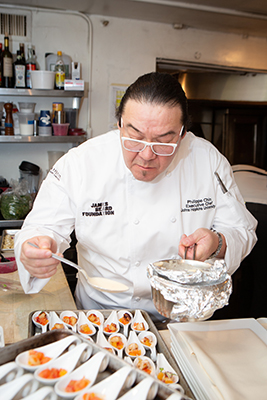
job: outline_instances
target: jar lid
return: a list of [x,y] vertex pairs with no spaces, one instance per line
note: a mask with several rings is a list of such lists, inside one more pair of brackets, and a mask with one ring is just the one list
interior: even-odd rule
[[20,170],[26,172],[32,173],[34,175],[38,175],[40,170],[40,167],[30,162],[24,161],[22,161],[19,167]]

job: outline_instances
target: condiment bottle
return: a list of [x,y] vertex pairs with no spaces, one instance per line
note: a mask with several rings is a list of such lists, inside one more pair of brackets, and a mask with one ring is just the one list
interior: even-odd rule
[[26,63],[25,56],[24,43],[19,43],[20,50],[22,59],[23,62]]
[[25,62],[22,57],[21,52],[19,49],[17,52],[17,58],[13,65],[14,65],[14,87],[17,88],[26,88],[26,66]]
[[62,57],[62,53],[63,52],[59,51],[57,53],[57,59],[55,69],[56,74],[55,79],[55,88],[57,89],[64,90],[65,72],[65,68],[64,63]]
[[13,104],[11,103],[5,103],[4,106],[6,112],[5,125],[5,135],[14,135],[13,121],[12,112],[13,108]]
[[36,70],[36,63],[34,55],[34,50],[32,47],[32,45],[29,45],[28,48],[28,57],[26,62],[27,76],[27,88],[32,88],[31,81],[31,79],[30,72]]
[[13,86],[13,60],[11,52],[9,50],[9,38],[7,34],[6,34],[4,38],[4,49],[2,53],[2,66],[1,70],[2,74],[2,87],[8,88],[12,88]]
[[2,43],[0,43],[0,88],[2,85]]

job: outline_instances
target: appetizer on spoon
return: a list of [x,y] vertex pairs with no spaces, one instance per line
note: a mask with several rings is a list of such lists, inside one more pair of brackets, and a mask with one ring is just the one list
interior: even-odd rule
[[42,333],[44,333],[48,330],[47,329],[49,322],[49,315],[47,312],[43,311],[36,311],[32,316],[32,320],[35,325],[42,330]]
[[42,365],[56,358],[62,354],[65,350],[74,348],[76,345],[81,343],[81,340],[74,336],[71,335],[64,338],[43,346],[30,350],[25,351],[21,353],[17,356],[15,360],[16,364],[25,369],[32,372],[34,371]]
[[117,312],[118,318],[120,324],[123,328],[123,332],[124,336],[128,337],[128,331],[131,321],[132,323],[133,318],[132,314],[129,311],[125,310],[121,310]]
[[101,352],[98,352],[87,361],[65,377],[56,383],[55,390],[58,396],[65,398],[72,398],[76,396],[80,393],[85,391],[91,387],[94,383],[96,379],[99,372],[103,372],[107,367],[109,359],[107,355]]

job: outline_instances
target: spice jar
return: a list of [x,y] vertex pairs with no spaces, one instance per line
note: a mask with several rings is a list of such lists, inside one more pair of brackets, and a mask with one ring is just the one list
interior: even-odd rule
[[5,123],[5,135],[14,135],[14,125],[12,113],[13,108],[13,104],[11,103],[5,103],[4,106],[6,112]]

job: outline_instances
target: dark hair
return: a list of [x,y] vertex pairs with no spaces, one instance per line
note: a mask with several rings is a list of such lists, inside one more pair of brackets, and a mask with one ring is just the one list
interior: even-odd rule
[[182,122],[186,129],[187,128],[188,122],[188,105],[186,95],[177,79],[169,74],[165,73],[152,72],[139,77],[135,82],[128,87],[116,111],[116,117],[120,124],[122,114],[123,114],[127,101],[130,99],[140,102],[144,102],[159,105],[166,105],[170,107],[174,107],[178,105],[181,107],[182,115]]

